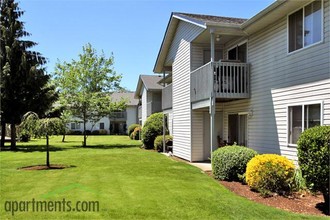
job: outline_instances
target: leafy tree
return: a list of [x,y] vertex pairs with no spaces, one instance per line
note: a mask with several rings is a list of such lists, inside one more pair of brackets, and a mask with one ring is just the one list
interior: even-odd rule
[[39,119],[38,115],[36,113],[32,112],[27,112],[23,117],[23,118],[22,122],[20,126],[22,130],[26,130],[28,132],[32,135],[40,137],[46,137],[46,164],[49,168],[50,166],[49,149],[49,137],[52,135],[56,135],[60,134],[63,130],[65,126],[66,125],[62,122],[64,121],[59,118],[45,118]]
[[[31,35],[24,30],[24,23],[18,19],[24,14],[17,5],[14,0],[1,0],[0,3],[1,16],[0,14],[1,30],[0,38],[1,42],[0,53],[1,81],[0,85],[1,93],[1,119],[2,135],[1,139],[4,140],[5,132],[5,124],[8,123],[11,125],[11,149],[16,149],[16,129],[15,125],[19,124],[23,115],[26,111],[33,111],[42,116],[48,110],[56,98],[54,87],[48,85],[50,77],[45,74],[45,68],[42,66],[46,63],[46,59],[39,53],[28,49],[36,45],[35,42],[21,39]],[[1,141],[2,148],[5,142]]]
[[82,120],[83,124],[84,138],[83,145],[85,148],[87,139],[86,128],[86,124],[89,120],[93,125],[102,118],[111,114],[116,109],[122,108],[125,104],[124,100],[113,102],[111,99],[110,94],[115,91],[120,90],[120,81],[122,77],[121,75],[116,73],[112,67],[114,58],[112,54],[108,59],[103,52],[99,56],[96,51],[90,44],[88,44],[83,47],[83,53],[79,55],[79,60],[73,60],[69,63],[65,62],[56,64],[54,76],[54,81],[60,94],[60,103],[74,116]]

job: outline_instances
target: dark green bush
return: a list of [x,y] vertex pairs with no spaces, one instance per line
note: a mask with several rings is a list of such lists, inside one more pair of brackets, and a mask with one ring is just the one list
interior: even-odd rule
[[86,132],[86,135],[91,135],[91,131],[89,130],[84,131]]
[[300,168],[301,168],[302,174],[306,181],[307,186],[313,191],[320,191],[323,195],[326,203],[326,207],[329,207],[330,194],[329,193],[329,179],[330,143],[330,126],[318,126],[305,130],[301,135],[297,143],[298,145],[298,160]]
[[[163,113],[154,113],[148,117],[142,129],[142,141],[145,149],[153,149],[154,147],[154,141],[157,136],[163,134]],[[166,130],[166,135],[168,132],[166,128]]]
[[82,131],[78,130],[69,130],[67,133],[67,135],[82,135]]
[[94,130],[90,133],[93,135],[99,135],[99,130]]
[[128,132],[127,130],[128,134],[128,135],[132,140],[131,135],[134,131],[134,130],[136,127],[140,127],[140,125],[139,124],[131,124],[128,128]]
[[220,148],[212,153],[212,170],[213,174],[216,179],[234,181],[238,181],[240,180],[239,176],[242,176],[246,171],[246,165],[253,157],[257,155],[257,152],[252,149],[242,146],[233,145],[235,146],[227,146]]
[[[154,142],[154,149],[158,151],[158,152],[162,152],[163,150],[163,135],[158,135],[160,136],[157,136]],[[173,138],[171,135],[165,135],[165,141],[166,149],[165,149],[167,152],[167,147],[170,146],[172,146]]]
[[130,139],[135,140],[139,140],[140,139],[141,127],[142,126],[138,126],[136,127],[135,127],[134,131],[131,133],[130,138]]

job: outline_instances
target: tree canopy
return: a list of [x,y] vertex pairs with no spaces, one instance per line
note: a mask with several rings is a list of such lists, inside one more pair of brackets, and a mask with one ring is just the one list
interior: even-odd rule
[[125,99],[118,102],[111,101],[111,93],[121,89],[120,84],[122,76],[113,69],[114,59],[113,55],[107,58],[104,53],[98,54],[91,44],[86,44],[83,48],[83,52],[78,56],[79,60],[73,60],[70,62],[57,62],[54,75],[54,81],[60,96],[59,102],[63,106],[74,116],[82,120],[84,127],[84,140],[83,145],[86,146],[86,123],[89,122],[95,123],[115,110],[119,110],[125,108]]
[[[1,30],[0,38],[1,42],[0,58],[1,78],[0,88],[1,92],[1,114],[2,140],[4,140],[5,130],[5,123],[11,124],[11,148],[16,149],[16,132],[15,125],[19,124],[23,115],[28,111],[33,111],[42,116],[52,105],[56,98],[54,87],[49,85],[50,76],[45,73],[45,67],[46,59],[40,53],[29,49],[36,45],[35,42],[23,39],[31,35],[24,29],[24,23],[18,19],[24,14],[17,5],[14,0],[2,0],[0,3],[1,16],[0,14]],[[1,141],[1,146],[3,146],[3,141]]]

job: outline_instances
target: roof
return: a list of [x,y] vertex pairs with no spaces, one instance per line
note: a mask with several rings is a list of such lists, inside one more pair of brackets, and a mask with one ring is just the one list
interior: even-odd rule
[[139,100],[134,98],[134,92],[116,92],[111,94],[111,98],[115,101],[120,101],[122,99],[127,99],[128,101],[127,105],[130,106],[137,106],[139,102]]
[[173,15],[178,16],[189,19],[193,22],[194,20],[196,23],[198,22],[205,25],[212,23],[217,23],[236,24],[243,24],[247,19],[242,18],[226,17],[209,15],[193,14],[186,13],[182,13],[174,12]]
[[232,28],[241,31],[240,27],[243,23],[247,21],[247,19],[230,17],[214,16],[210,15],[192,14],[187,13],[173,12],[171,16],[167,27],[165,33],[157,58],[153,71],[155,73],[159,73],[164,71],[163,66],[167,54],[176,30],[179,21],[184,21],[198,26],[206,30],[209,27],[217,27]]
[[147,91],[161,91],[163,88],[163,86],[158,83],[162,78],[161,75],[140,75],[135,93],[135,98],[139,98],[142,93],[142,86],[144,86],[145,87]]
[[245,33],[241,36],[248,36],[270,25],[275,21],[279,20],[285,16],[289,13],[297,9],[310,1],[310,0],[277,0],[256,15],[249,19],[226,17],[207,15],[183,13],[176,12],[172,13],[166,29],[160,49],[154,66],[153,73],[159,73],[164,71],[171,66],[165,66],[165,61],[172,41],[176,33],[176,29],[180,21],[184,21],[200,27],[205,30],[210,29],[210,31],[215,28],[219,31],[220,30],[228,31],[229,34],[231,30],[236,34]]

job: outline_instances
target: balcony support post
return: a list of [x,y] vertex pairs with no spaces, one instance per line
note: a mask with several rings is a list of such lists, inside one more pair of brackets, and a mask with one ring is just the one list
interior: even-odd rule
[[210,38],[211,46],[210,44],[211,48],[211,62],[214,62],[215,60],[215,42],[214,33],[214,29],[212,29],[210,30],[211,40]]
[[209,107],[210,115],[210,151],[211,161],[212,159],[212,153],[215,148],[216,143],[215,142],[215,102],[214,93],[212,93],[210,99],[210,109]]

